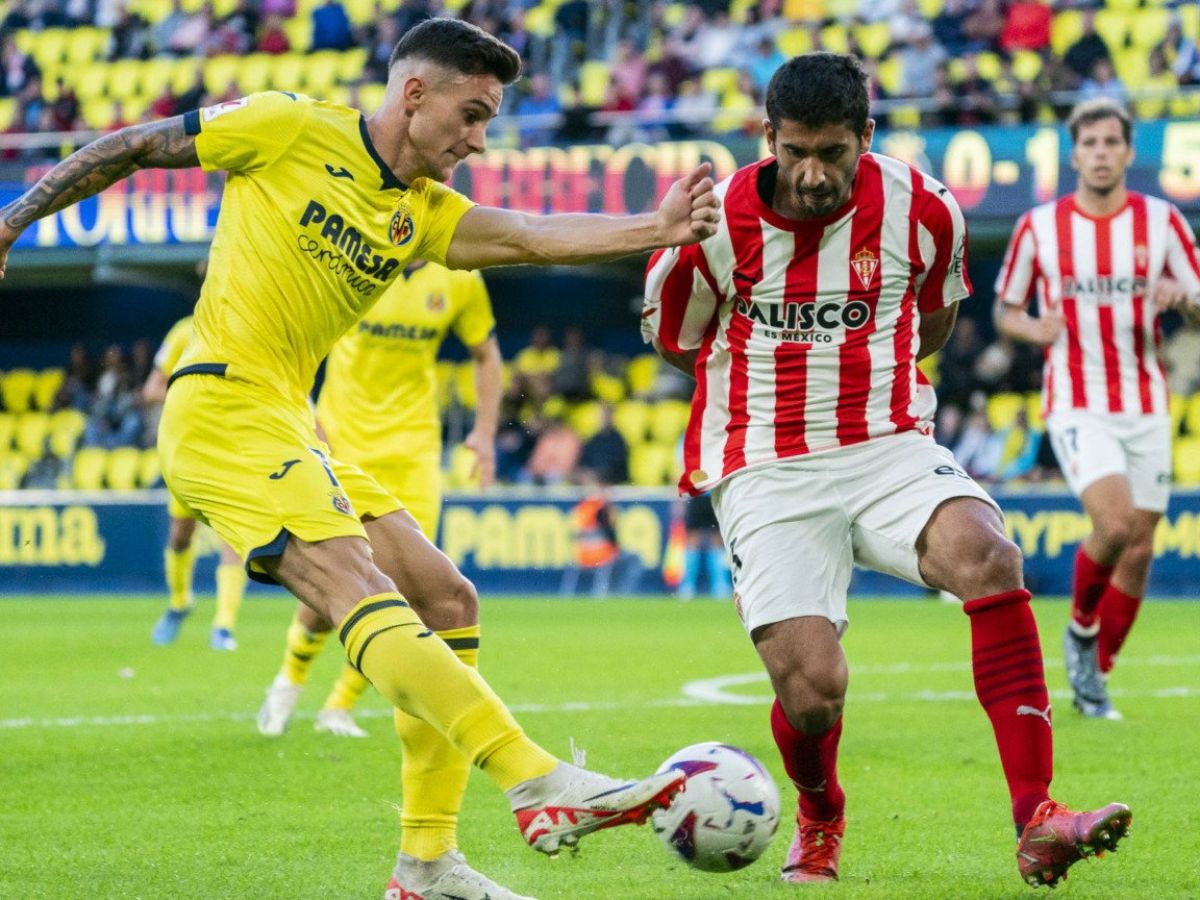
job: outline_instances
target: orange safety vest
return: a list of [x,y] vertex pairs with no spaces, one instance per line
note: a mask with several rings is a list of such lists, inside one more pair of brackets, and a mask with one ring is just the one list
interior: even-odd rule
[[572,511],[572,519],[576,532],[576,556],[578,564],[585,568],[595,568],[609,563],[619,555],[619,546],[609,539],[597,520],[599,512],[608,502],[599,494],[581,501]]

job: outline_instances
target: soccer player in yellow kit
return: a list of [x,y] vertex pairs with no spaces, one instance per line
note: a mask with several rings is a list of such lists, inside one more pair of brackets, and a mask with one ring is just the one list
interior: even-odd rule
[[[168,499],[169,527],[168,545],[164,550],[164,568],[169,594],[168,607],[153,628],[152,642],[167,646],[175,641],[183,622],[191,612],[193,604],[192,585],[195,560],[193,541],[197,521],[172,494]],[[246,575],[236,552],[222,541],[216,576],[216,610],[210,634],[210,645],[214,650],[231,651],[238,647],[233,632],[246,587]],[[191,315],[177,322],[168,332],[154,359],[154,367],[142,390],[143,401],[149,404],[163,403],[166,395],[167,384],[193,332]]]
[[[684,775],[670,772],[627,783],[563,763],[529,739],[491,687],[437,633],[478,624],[478,606],[473,587],[429,541],[400,503],[360,469],[331,457],[316,433],[307,398],[319,362],[411,261],[424,258],[460,270],[507,264],[588,264],[715,235],[720,216],[707,163],[670,185],[656,211],[629,216],[566,214],[541,216],[477,206],[444,185],[459,161],[486,148],[486,125],[499,109],[503,90],[519,73],[520,57],[500,40],[460,20],[430,19],[406,32],[392,53],[383,102],[369,118],[352,109],[284,92],[269,92],[107,134],[60,162],[20,197],[0,209],[0,275],[15,240],[30,223],[108,187],[138,169],[200,166],[228,172],[206,280],[195,314],[195,335],[172,377],[158,435],[163,474],[171,491],[239,552],[253,577],[275,580],[336,627],[348,658],[393,705],[428,724],[430,735],[477,766],[506,794],[524,841],[549,854],[601,828],[643,820],[684,786]],[[453,847],[438,845],[400,856],[388,889],[390,896],[516,898],[469,865]]]
[[[494,333],[495,321],[485,283],[478,272],[452,271],[432,263],[416,263],[399,276],[369,313],[336,343],[329,356],[317,408],[318,422],[335,457],[363,469],[404,504],[430,541],[436,539],[441,506],[441,431],[435,370],[439,348],[451,330],[469,350],[473,360],[477,399],[474,426],[463,443],[475,452],[481,486],[490,487],[494,477],[494,442],[498,421],[503,363]],[[256,718],[259,732],[276,737],[285,731],[313,664],[333,626],[301,603],[289,628],[283,663]],[[317,716],[316,729],[339,736],[366,737],[349,712],[368,684],[359,671],[347,663]],[[478,625],[442,635],[455,649],[478,651]],[[405,737],[416,720],[397,712],[397,729],[405,746],[405,761],[418,756]],[[405,789],[405,821],[411,815],[417,792]],[[406,824],[405,836],[415,830]]]

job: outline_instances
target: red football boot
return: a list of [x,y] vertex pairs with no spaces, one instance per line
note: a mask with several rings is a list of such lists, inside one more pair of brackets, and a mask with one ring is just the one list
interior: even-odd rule
[[1131,819],[1131,810],[1122,804],[1112,803],[1096,811],[1075,813],[1062,804],[1047,799],[1037,807],[1033,817],[1026,825],[1018,841],[1017,859],[1022,879],[1032,886],[1046,885],[1053,887],[1067,876],[1067,869],[1077,861],[1094,855],[1101,856],[1105,850],[1115,851],[1119,840],[1129,833]]
[[781,874],[783,881],[793,883],[802,883],[836,881],[838,877],[838,866],[845,827],[845,816],[840,816],[832,821],[813,821],[798,815],[798,827]]

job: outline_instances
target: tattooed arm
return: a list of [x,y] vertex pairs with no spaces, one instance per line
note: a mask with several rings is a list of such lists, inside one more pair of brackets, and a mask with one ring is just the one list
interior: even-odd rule
[[24,194],[0,210],[0,278],[4,277],[9,250],[26,227],[34,221],[100,192],[139,169],[154,168],[185,168],[199,165],[194,136],[185,133],[183,117],[179,116],[155,122],[131,126],[104,136],[85,146],[55,166]]

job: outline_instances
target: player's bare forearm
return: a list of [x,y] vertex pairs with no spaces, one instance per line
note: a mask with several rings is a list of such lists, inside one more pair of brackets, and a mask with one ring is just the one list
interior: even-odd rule
[[142,399],[144,403],[149,404],[162,403],[165,399],[167,391],[167,378],[162,369],[155,367],[147,379],[142,389]]
[[493,438],[497,432],[502,385],[502,358],[495,336],[470,349],[474,366],[474,379],[476,391],[476,408],[474,430]]
[[1000,301],[994,314],[994,321],[999,334],[1014,340],[1039,346],[1046,346],[1054,342],[1063,327],[1061,316],[1044,312],[1038,317],[1030,316],[1024,308]]
[[695,379],[695,368],[699,350],[693,350],[677,353],[666,349],[656,337],[653,341],[654,349],[663,360],[673,367],[690,377]]
[[138,170],[146,168],[185,168],[199,165],[194,137],[185,133],[182,116],[164,120],[131,126],[104,136],[80,149],[55,166],[24,194],[0,210],[0,224],[7,235],[17,236],[32,222],[100,192]]
[[935,353],[943,347],[949,338],[957,318],[958,304],[955,303],[929,313],[923,313],[920,318],[918,333],[920,341],[917,356],[918,361],[925,359]]

